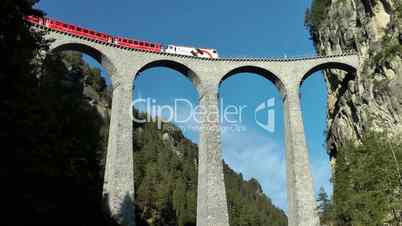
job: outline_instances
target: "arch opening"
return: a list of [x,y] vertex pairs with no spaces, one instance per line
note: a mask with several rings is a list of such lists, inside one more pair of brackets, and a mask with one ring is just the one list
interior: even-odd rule
[[[107,150],[109,123],[109,111],[111,103],[111,92],[105,79],[107,75],[95,60],[88,62],[89,57],[78,52],[61,50],[49,55],[45,58],[42,66],[44,70],[40,72],[38,77],[39,101],[34,102],[37,108],[34,114],[42,118],[36,118],[33,122],[37,121],[38,125],[34,127],[36,131],[40,131],[38,139],[34,139],[38,150],[47,150],[43,152],[33,151],[44,156],[34,157],[35,161],[40,160],[40,169],[46,169],[46,173],[39,171],[37,176],[28,177],[35,179],[31,184],[35,185],[32,191],[39,191],[47,197],[47,204],[54,206],[49,212],[45,211],[39,218],[33,218],[31,223],[38,219],[42,219],[40,224],[47,222],[51,224],[58,224],[60,217],[65,216],[65,211],[69,213],[65,220],[66,224],[72,225],[78,222],[95,222],[95,224],[102,224],[108,220],[102,217],[103,210],[98,202],[102,196],[102,189],[104,169],[104,161]],[[40,146],[46,143],[46,148]],[[60,198],[60,192],[65,194]],[[54,182],[55,174],[58,179]]]
[[108,57],[103,53],[97,49],[93,47],[80,43],[65,43],[67,44],[62,44],[55,47],[51,49],[51,53],[56,53],[66,51],[74,51],[82,53],[87,55],[91,57],[105,69],[106,69],[110,77],[114,75],[113,74],[116,70],[116,68],[109,57]]
[[[349,82],[355,79],[356,75],[356,67],[347,64],[336,62],[331,62],[318,65],[309,70],[303,77],[300,84],[301,107],[305,133],[306,142],[308,147],[314,185],[315,194],[319,208],[319,214],[322,224],[331,223],[325,221],[329,219],[333,206],[331,202],[334,189],[334,182],[332,178],[334,172],[336,151],[332,146],[329,138],[332,128],[328,123],[330,119],[332,124],[337,120],[337,115],[340,110],[340,99],[349,88]],[[338,73],[337,77],[332,78],[329,76],[336,76]]]
[[[266,77],[260,75],[267,75],[267,71],[256,71],[256,68],[246,67],[231,71],[221,82],[219,89],[219,105],[221,135],[224,164],[224,175],[225,185],[228,202],[229,220],[231,225],[236,225],[235,221],[256,225],[262,225],[266,222],[275,222],[279,225],[287,225],[285,213],[287,206],[286,170],[284,144],[282,97],[272,80],[267,81]],[[253,196],[256,192],[259,196]]]
[[319,71],[333,69],[338,69],[347,72],[352,75],[356,73],[357,69],[353,66],[348,64],[337,62],[327,62],[315,66],[308,71],[303,76],[301,81],[300,86],[302,86],[303,82],[307,79],[313,74]]
[[133,82],[135,86],[133,97],[133,102],[136,109],[134,119],[140,119],[133,122],[133,130],[134,164],[136,212],[136,218],[137,224],[153,221],[158,225],[184,225],[195,226],[197,211],[197,167],[198,149],[196,145],[199,135],[197,122],[191,117],[192,109],[198,102],[198,95],[197,91],[189,79],[188,70],[184,65],[180,65],[173,62],[157,61],[146,65],[140,70],[141,74]]
[[187,66],[181,63],[175,61],[169,60],[157,60],[152,62],[151,62],[142,67],[138,72],[140,74],[149,69],[156,68],[168,68],[180,73],[182,75],[189,79],[193,84],[196,87],[199,83],[200,85],[200,80],[196,73]]
[[237,68],[233,69],[223,76],[219,84],[221,85],[225,80],[236,74],[244,73],[255,74],[261,76],[266,79],[267,79],[272,82],[279,91],[283,98],[286,95],[284,86],[282,81],[273,73],[266,69],[260,67],[254,66],[242,66]]

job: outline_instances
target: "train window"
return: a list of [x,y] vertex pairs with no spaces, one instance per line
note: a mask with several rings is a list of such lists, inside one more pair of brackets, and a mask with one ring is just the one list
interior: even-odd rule
[[134,44],[137,45],[138,45],[138,41],[134,41]]
[[155,45],[153,44],[149,45],[152,47],[155,47]]
[[146,44],[144,45],[148,47],[150,45],[148,43],[144,43]]

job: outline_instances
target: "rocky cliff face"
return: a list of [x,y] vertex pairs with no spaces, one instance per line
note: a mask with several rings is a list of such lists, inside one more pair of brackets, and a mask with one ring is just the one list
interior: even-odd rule
[[357,51],[361,57],[361,68],[355,75],[347,75],[344,71],[334,70],[325,71],[328,93],[328,126],[327,142],[329,154],[334,157],[337,149],[349,139],[359,140],[368,129],[379,130],[387,130],[392,133],[402,133],[402,4],[401,0],[314,0],[310,11],[306,14],[306,24],[310,29],[311,37],[319,54],[337,54],[352,50]]

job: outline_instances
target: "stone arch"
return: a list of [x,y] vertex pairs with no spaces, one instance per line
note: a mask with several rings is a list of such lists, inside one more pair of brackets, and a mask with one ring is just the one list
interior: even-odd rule
[[236,74],[243,73],[251,73],[259,75],[267,79],[273,83],[278,89],[283,98],[286,94],[286,90],[284,84],[279,78],[279,77],[270,71],[261,67],[257,66],[248,65],[246,66],[242,66],[235,68],[231,70],[223,76],[219,83],[219,86],[227,79],[232,76]]
[[[268,113],[268,110],[273,109],[273,107],[283,110],[283,106],[278,105],[276,101],[281,102],[280,100],[286,96],[286,88],[284,83],[279,77],[279,73],[269,70],[267,66],[247,64],[243,65],[236,65],[228,70],[225,70],[226,74],[219,80],[219,97],[224,99],[230,96],[224,93],[223,84],[228,79],[235,77],[239,74],[242,80],[238,80],[235,87],[241,88],[233,95],[236,102],[231,103],[240,106],[247,104],[247,108],[251,111],[243,116],[241,116],[243,121],[254,120],[253,125],[244,124],[247,128],[258,129],[252,133],[258,134],[258,137],[264,137],[265,135],[262,131],[267,130],[273,133],[273,127],[267,126],[265,128],[260,126],[265,126],[269,119],[260,123],[257,119],[256,110],[264,105],[264,110],[260,112]],[[271,99],[264,99],[264,102],[259,102],[257,97],[251,94],[249,90],[241,90],[242,86],[242,82],[248,80],[252,80],[256,81],[263,86],[256,89],[263,92],[270,91],[274,91],[267,97]],[[249,147],[245,146],[258,145],[254,147],[262,147],[262,145],[266,145],[267,140],[261,139],[255,139],[255,134],[252,134],[242,131],[242,137],[245,147],[239,147],[242,149],[250,151]],[[220,137],[222,149],[221,153],[228,153],[228,158],[233,152],[233,145],[236,145],[236,136],[222,136]],[[264,159],[270,155],[277,159],[285,159],[285,151],[271,152],[267,150],[263,152],[254,152],[258,159]],[[285,142],[284,137],[283,125],[275,121],[275,133],[280,134],[279,137],[275,136],[274,140],[283,143]],[[257,174],[269,174],[273,171],[265,171],[261,168],[260,168],[248,175],[259,180],[267,177],[265,176],[258,177],[260,176]],[[274,179],[276,183],[286,182],[286,178],[285,174],[279,173],[279,176]],[[244,95],[247,95],[253,98],[249,98],[244,102],[240,102],[239,97]],[[272,195],[274,191],[272,190],[264,190],[264,193],[268,195]],[[246,158],[245,162],[253,162],[254,158]],[[231,163],[230,158],[225,160],[227,165]],[[223,112],[219,111],[219,117],[222,117]],[[250,73],[251,75],[244,75],[241,73]],[[234,225],[230,218],[230,225]],[[278,170],[281,170],[283,165],[281,165]],[[277,97],[278,91],[281,97]],[[282,127],[278,131],[276,127]],[[225,109],[225,106],[220,106],[224,108],[219,109]],[[286,186],[282,188],[286,190]],[[274,68],[277,65],[273,64]],[[273,99],[275,102],[271,102]],[[251,104],[257,104],[254,106]],[[255,124],[256,128],[253,127]],[[273,103],[276,105],[271,105]],[[258,130],[259,127],[261,131]]]
[[[339,111],[335,109],[338,105],[330,93],[331,87],[341,87],[335,92],[337,100],[345,92],[348,87],[348,82],[355,79],[356,73],[358,69],[358,63],[353,60],[342,58],[338,61],[338,60],[329,59],[325,61],[319,61],[312,64],[299,74],[297,88],[299,89],[300,107],[302,118],[303,128],[310,128],[305,130],[305,140],[308,147],[307,150],[310,156],[315,156],[314,158],[310,158],[309,163],[313,169],[321,165],[321,173],[319,174],[311,170],[313,181],[321,181],[320,184],[315,184],[314,187],[319,186],[332,189],[330,188],[334,186],[330,183],[330,179],[333,175],[333,171],[330,169],[333,167],[334,153],[328,144],[328,134],[323,131],[331,130],[331,127],[328,127],[328,117],[331,117],[331,112],[335,112]],[[316,73],[332,69],[339,70],[346,74],[342,81],[337,81],[335,86],[330,81],[328,82],[325,75],[323,76],[314,75]],[[302,90],[303,85],[313,74],[318,80],[315,80],[323,83],[324,85],[314,86],[313,92],[308,93],[307,89]],[[326,134],[319,138],[318,134],[322,134]],[[321,147],[323,142],[326,147]],[[319,140],[321,144],[317,144],[317,140]],[[315,194],[316,196],[318,194],[316,189]],[[314,82],[312,78],[309,82]],[[313,128],[311,123],[314,123]],[[317,179],[321,177],[321,180]]]
[[88,55],[95,59],[100,65],[106,69],[111,79],[113,80],[112,75],[117,71],[115,66],[111,59],[105,54],[101,51],[94,47],[85,44],[79,43],[74,43],[76,42],[72,43],[64,43],[59,45],[53,46],[52,47],[50,51],[54,53],[58,52],[67,51],[75,51],[87,54]]
[[[191,68],[184,64],[173,60],[162,59],[164,60],[157,60],[149,62],[140,68],[137,73],[138,74],[143,72],[149,69],[154,68],[160,67],[164,68],[168,68],[180,73],[191,81],[194,87],[196,89],[201,82],[201,81],[199,77]],[[136,74],[135,80],[137,78]]]
[[346,63],[340,62],[327,62],[323,63],[316,65],[308,70],[305,74],[304,72],[302,79],[300,80],[299,87],[301,87],[304,81],[309,77],[316,72],[321,70],[332,69],[339,69],[352,74],[356,73],[357,69],[354,65]]

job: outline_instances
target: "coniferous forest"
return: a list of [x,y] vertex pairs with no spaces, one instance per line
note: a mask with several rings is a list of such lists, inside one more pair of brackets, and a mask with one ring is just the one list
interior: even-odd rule
[[[50,41],[43,39],[43,33],[31,30],[30,25],[21,18],[26,15],[43,15],[41,11],[32,8],[36,1],[20,0],[6,0],[1,3],[1,26],[0,45],[5,64],[1,69],[1,109],[0,116],[3,122],[0,133],[3,140],[16,150],[17,176],[22,184],[19,193],[23,218],[6,220],[2,225],[117,225],[105,213],[102,203],[102,188],[112,91],[101,75],[101,71],[85,63],[82,53],[68,52],[45,54]],[[135,130],[133,139],[135,162],[136,211],[137,225],[189,225],[196,225],[197,171],[197,146],[185,138],[179,130],[170,124],[164,124],[163,130],[158,130],[153,122],[144,124],[132,124]],[[231,225],[287,225],[287,218],[283,211],[275,207],[263,193],[259,184],[255,179],[247,181],[225,164],[225,177]],[[6,167],[2,168],[3,177],[11,177],[11,171]],[[17,128],[15,137],[8,128]],[[10,124],[15,120],[16,126]]]

